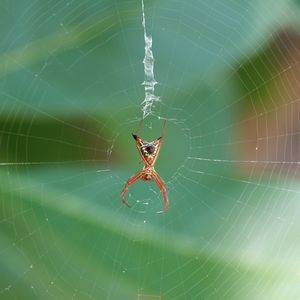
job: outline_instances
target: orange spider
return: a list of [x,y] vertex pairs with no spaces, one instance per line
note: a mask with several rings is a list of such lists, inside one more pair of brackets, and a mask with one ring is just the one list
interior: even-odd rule
[[146,141],[141,139],[138,134],[140,126],[139,126],[135,134],[131,134],[136,141],[136,146],[138,150],[144,164],[143,169],[134,174],[126,183],[121,193],[122,199],[122,203],[129,207],[131,206],[125,200],[125,196],[129,187],[130,186],[140,179],[147,181],[154,180],[159,188],[163,196],[164,202],[164,211],[166,212],[169,207],[169,202],[167,196],[166,190],[166,186],[164,182],[157,172],[155,171],[154,166],[159,153],[162,142],[165,132],[166,124],[165,120],[161,137],[160,137],[155,140],[151,142]]

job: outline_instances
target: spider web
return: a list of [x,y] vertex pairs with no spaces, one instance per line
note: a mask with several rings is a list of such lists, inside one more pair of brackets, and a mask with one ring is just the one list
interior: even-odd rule
[[[5,0],[1,5],[1,53],[0,57],[1,133],[0,161],[1,191],[1,276],[0,294],[3,299],[295,299],[300,296],[299,279],[299,104],[299,61],[298,8],[287,1],[193,1],[147,1],[143,4],[139,1],[47,1],[17,1],[15,6]],[[142,167],[130,133],[136,130],[142,115],[144,120],[140,135],[150,141],[160,136],[163,120],[167,120],[167,130],[156,166],[166,183],[171,208],[168,214],[162,214],[162,196],[155,184],[141,181],[130,187],[127,196],[132,208],[121,207],[120,192],[128,178]]]

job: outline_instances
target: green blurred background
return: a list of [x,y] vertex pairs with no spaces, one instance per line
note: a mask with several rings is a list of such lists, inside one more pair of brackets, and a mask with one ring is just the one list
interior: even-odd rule
[[163,206],[162,195],[153,182],[138,182],[130,188],[127,198],[133,207],[129,209],[121,205],[120,193],[127,179],[142,167],[131,133],[135,131],[142,114],[141,105],[144,98],[143,73],[144,42],[140,1],[126,0],[66,0],[14,0],[0,2],[0,190],[1,196],[0,299],[109,299],[166,300],[170,299],[287,300],[300,299],[300,187],[299,183],[300,123],[300,12],[299,1],[285,0],[215,0],[167,1],[145,0],[147,31],[152,35],[155,60],[156,93],[162,101],[154,104],[153,114],[144,120],[141,136],[148,141],[160,136],[164,119],[168,120],[166,133],[156,168],[167,183],[171,209],[167,214],[161,213]]

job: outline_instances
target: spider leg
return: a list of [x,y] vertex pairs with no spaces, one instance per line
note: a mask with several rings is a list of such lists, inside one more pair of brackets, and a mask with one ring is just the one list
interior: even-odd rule
[[162,138],[164,138],[165,133],[166,129],[166,121],[165,119],[162,132],[161,137]]
[[152,174],[155,181],[161,192],[163,196],[164,202],[164,210],[165,212],[170,208],[169,203],[166,191],[166,185],[158,173],[154,170],[153,169],[153,174]]
[[136,173],[130,178],[129,178],[124,187],[122,191],[121,192],[122,200],[122,204],[124,204],[128,207],[131,207],[125,199],[125,198],[128,188],[138,180],[144,176],[144,170],[141,170]]
[[143,119],[141,119],[138,125],[136,132],[136,136],[140,135],[139,134],[139,132],[141,128],[143,123]]

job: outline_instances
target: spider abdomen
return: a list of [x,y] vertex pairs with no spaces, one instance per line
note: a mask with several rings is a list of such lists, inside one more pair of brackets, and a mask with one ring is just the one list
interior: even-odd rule
[[156,149],[157,148],[153,145],[151,144],[147,144],[149,145],[146,145],[145,150],[146,150],[148,154],[154,154]]

